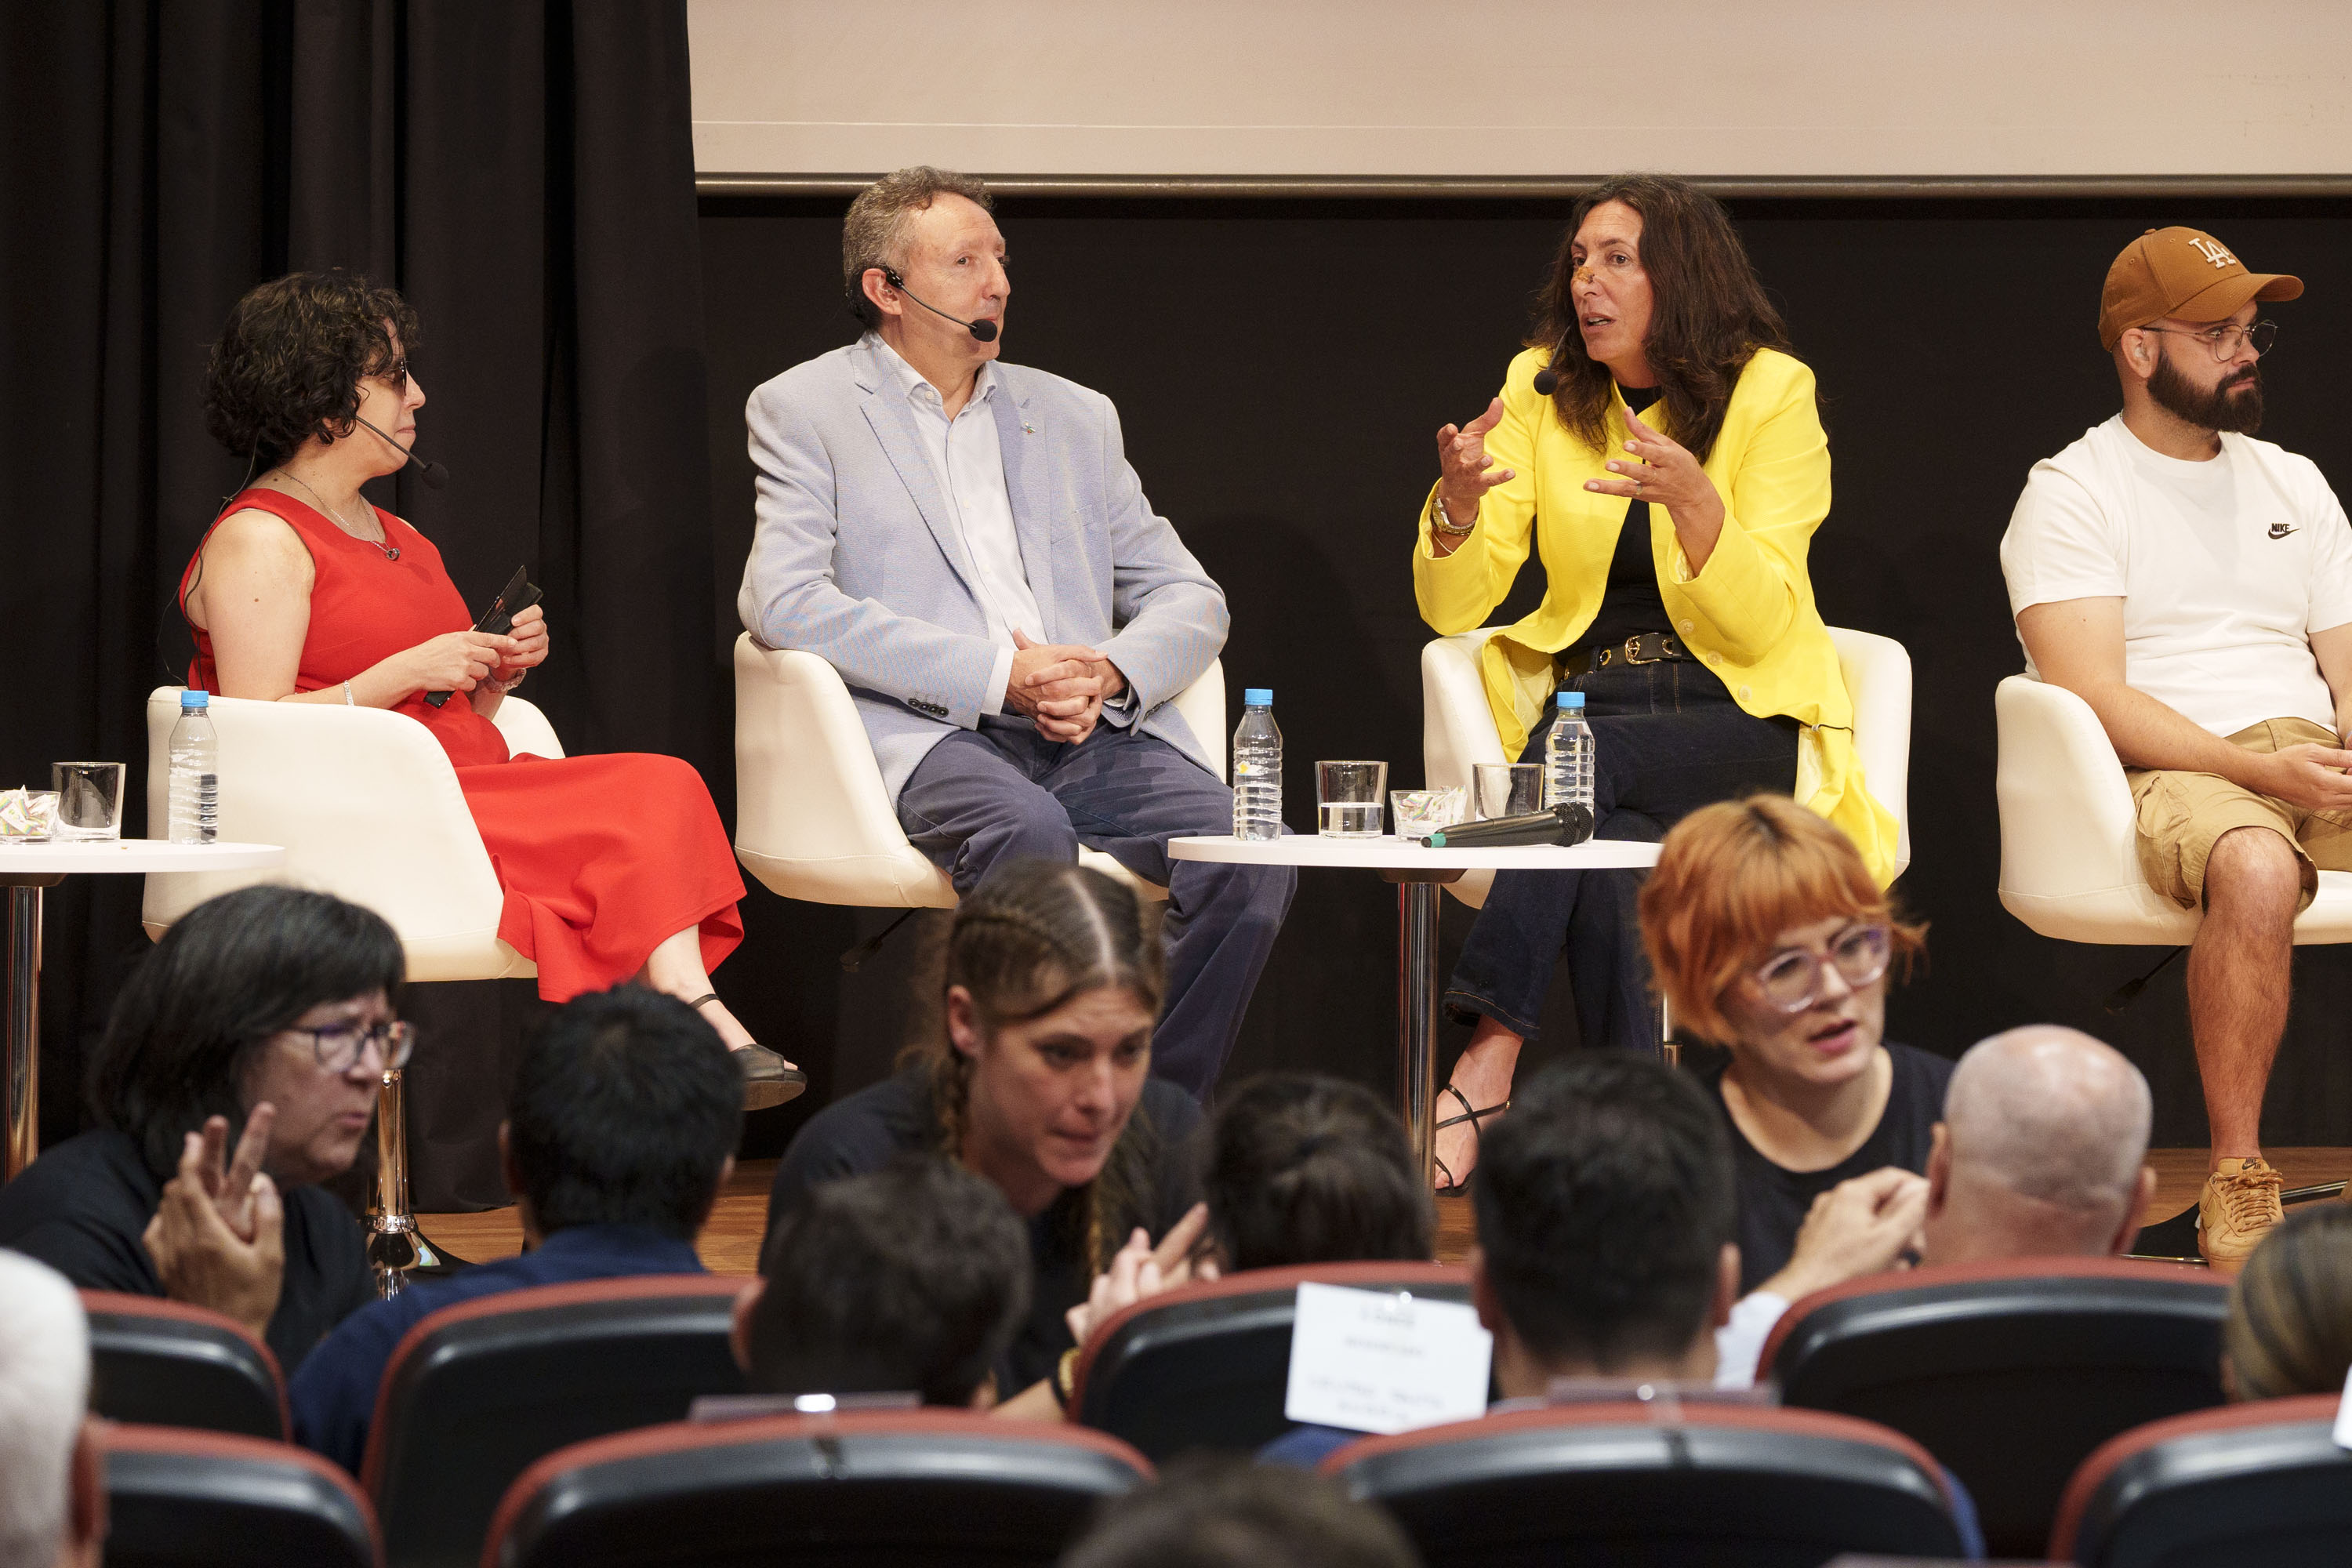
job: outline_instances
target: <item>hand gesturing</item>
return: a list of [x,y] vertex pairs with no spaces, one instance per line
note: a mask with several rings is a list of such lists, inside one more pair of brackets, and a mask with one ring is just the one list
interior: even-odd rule
[[1496,486],[1516,478],[1514,469],[1494,469],[1494,458],[1486,451],[1486,437],[1503,419],[1504,407],[1499,396],[1492,401],[1485,413],[1463,427],[1449,424],[1438,430],[1436,437],[1441,463],[1440,497],[1447,520],[1457,526],[1466,526],[1475,520],[1485,493]]

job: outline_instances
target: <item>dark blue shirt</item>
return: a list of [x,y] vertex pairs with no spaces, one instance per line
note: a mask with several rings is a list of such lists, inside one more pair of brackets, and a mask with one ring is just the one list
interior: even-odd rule
[[705,1273],[692,1245],[645,1226],[583,1226],[562,1229],[520,1257],[469,1268],[449,1278],[423,1282],[353,1313],[310,1353],[291,1381],[289,1394],[296,1439],[356,1475],[361,1467],[379,1386],[393,1353],[408,1331],[436,1310],[454,1304],[532,1287],[629,1276]]

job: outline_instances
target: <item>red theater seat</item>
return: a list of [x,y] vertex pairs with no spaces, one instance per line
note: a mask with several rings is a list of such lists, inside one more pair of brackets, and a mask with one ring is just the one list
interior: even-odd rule
[[477,1559],[491,1514],[509,1483],[535,1459],[573,1442],[683,1417],[696,1396],[745,1392],[729,1345],[730,1304],[748,1279],[740,1277],[685,1275],[642,1277],[533,1288],[466,1302],[433,1313],[407,1332],[386,1366],[361,1475],[383,1518],[389,1557],[394,1564],[469,1564]]
[[2119,1258],[2050,1258],[1927,1268],[1852,1282],[1795,1302],[1767,1342],[1760,1364],[1779,1384],[1785,1405],[1852,1415],[1895,1428],[1926,1446],[1971,1491],[1993,1555],[2031,1558],[2043,1548],[2066,1479],[2102,1441],[2146,1422],[2221,1403],[2217,1358],[2228,1289],[2203,1269]]
[[91,1406],[98,1414],[120,1422],[202,1428],[282,1441],[289,1429],[282,1373],[271,1350],[236,1321],[207,1309],[146,1296],[85,1290],[79,1293],[89,1322],[92,1362]]
[[2352,1560],[2352,1456],[2331,1440],[2340,1399],[2332,1394],[2256,1402],[2163,1420],[2133,1429],[2101,1446],[2083,1465],[2065,1489],[2049,1546],[2050,1557],[2103,1568],[2196,1568],[2216,1563],[2259,1565],[2263,1568],[2333,1568]]
[[485,1568],[741,1568],[785,1563],[838,1568],[1013,1568],[1053,1563],[1101,1501],[1150,1479],[1151,1465],[1126,1444],[1078,1426],[1000,1420],[968,1411],[919,1410],[670,1425],[583,1443],[544,1458],[520,1477],[500,1503],[480,1561]]
[[1554,1406],[1359,1441],[1326,1458],[1320,1468],[1339,1478],[1355,1495],[1385,1505],[1412,1538],[1428,1568],[1493,1568],[1498,1564],[1636,1565],[1653,1568],[1815,1568],[1840,1551],[1958,1558],[1963,1547],[1944,1479],[1929,1454],[1899,1434],[1866,1422],[1821,1413],[1691,1402],[1675,1420],[1660,1421],[1652,1406],[1630,1402]]
[[1082,1424],[1116,1435],[1158,1462],[1194,1448],[1251,1453],[1290,1428],[1283,1415],[1296,1291],[1302,1281],[1414,1294],[1456,1302],[1471,1300],[1468,1270],[1433,1263],[1370,1262],[1318,1265],[1248,1271],[1150,1298],[1111,1317],[1091,1335],[1076,1369],[1071,1411]]
[[374,1516],[364,1496],[337,1467],[306,1450],[282,1442],[186,1428],[124,1424],[110,1427],[105,1439],[109,1529],[103,1558],[110,1568],[373,1568],[383,1561]]

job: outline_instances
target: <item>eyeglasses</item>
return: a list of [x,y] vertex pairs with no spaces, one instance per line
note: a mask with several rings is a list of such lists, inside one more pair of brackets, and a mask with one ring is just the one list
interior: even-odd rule
[[1827,964],[1811,950],[1794,950],[1779,953],[1752,973],[1766,1003],[1784,1013],[1798,1014],[1812,1005],[1822,994],[1824,967],[1833,965],[1849,987],[1857,990],[1880,979],[1890,966],[1891,930],[1882,923],[1852,927],[1839,933],[1830,944]]
[[366,378],[382,380],[399,395],[404,396],[408,389],[409,374],[408,362],[404,355],[381,371],[367,373]]
[[2208,345],[2215,360],[2225,363],[2237,355],[2242,347],[2251,345],[2257,357],[2268,354],[2275,343],[2278,328],[2274,321],[2263,320],[2242,326],[2228,321],[2209,327],[2190,329],[2148,326],[2138,329],[2146,331],[2190,337]]
[[316,1028],[289,1027],[284,1033],[310,1036],[320,1070],[331,1074],[344,1074],[359,1064],[369,1047],[373,1047],[383,1071],[403,1068],[413,1055],[415,1026],[407,1022],[387,1021],[372,1026],[354,1023]]

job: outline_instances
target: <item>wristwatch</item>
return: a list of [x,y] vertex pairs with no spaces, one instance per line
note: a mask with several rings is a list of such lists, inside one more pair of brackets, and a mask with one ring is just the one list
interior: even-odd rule
[[1455,538],[1465,537],[1475,531],[1476,525],[1475,521],[1466,526],[1454,523],[1444,506],[1442,493],[1433,495],[1431,504],[1432,527],[1435,531]]

